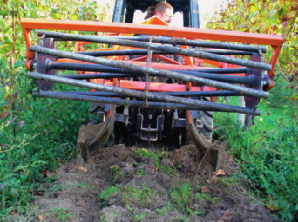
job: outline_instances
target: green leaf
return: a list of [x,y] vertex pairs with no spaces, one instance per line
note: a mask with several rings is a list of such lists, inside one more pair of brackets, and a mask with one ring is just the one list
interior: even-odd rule
[[30,2],[28,3],[29,9],[29,10],[33,10],[36,14],[37,10],[36,5],[34,3]]
[[71,115],[71,119],[74,119],[75,118],[75,114],[73,112]]
[[12,41],[7,37],[9,36],[4,36],[3,38],[5,43],[12,44]]
[[274,10],[271,10],[268,15],[270,16],[276,13],[276,12],[275,8]]
[[8,15],[8,11],[6,10],[0,10],[0,15],[4,16],[3,17]]
[[71,17],[71,20],[78,20],[78,16],[75,14],[74,13]]
[[257,13],[257,11],[254,11],[250,14],[249,19],[250,19],[254,17]]
[[23,61],[19,60],[18,60],[15,65],[15,68],[22,67],[23,65]]

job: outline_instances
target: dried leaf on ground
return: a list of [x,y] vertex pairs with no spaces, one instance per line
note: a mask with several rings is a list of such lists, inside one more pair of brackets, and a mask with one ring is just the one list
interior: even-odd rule
[[10,214],[11,217],[16,218],[18,217],[18,212],[15,208],[15,210],[13,210]]
[[224,222],[229,221],[233,221],[233,213],[228,209],[224,214],[218,221],[219,222],[221,222],[226,221]]
[[43,215],[39,215],[37,216],[39,220],[43,221],[44,220],[44,216]]
[[130,163],[125,163],[126,168],[127,167],[131,167],[133,165]]
[[155,166],[154,167],[152,170],[153,174],[154,173],[158,172],[159,168]]
[[234,161],[234,156],[232,154],[229,158],[230,161]]
[[204,193],[208,192],[208,187],[206,186],[202,186],[201,188],[201,192]]
[[52,175],[50,171],[49,170],[45,170],[44,172],[44,176],[49,178],[53,176]]
[[216,188],[212,189],[214,190],[214,192],[218,194],[221,193],[221,190],[220,190]]
[[84,167],[80,166],[79,168],[78,166],[78,170],[79,170],[86,173],[88,170]]
[[225,176],[226,175],[224,171],[221,169],[218,170],[212,174],[216,177],[221,176]]

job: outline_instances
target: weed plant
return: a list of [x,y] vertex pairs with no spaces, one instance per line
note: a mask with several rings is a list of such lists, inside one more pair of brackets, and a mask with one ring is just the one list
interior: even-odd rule
[[150,152],[144,148],[140,148],[142,149],[137,149],[135,152],[136,155],[138,156],[142,156],[147,158],[151,158],[154,159],[155,163],[156,168],[157,167],[160,167],[160,159],[158,153],[152,152]]
[[118,187],[116,186],[111,186],[107,188],[102,191],[101,192],[99,195],[101,198],[102,199],[106,202],[108,201],[111,195],[113,195],[113,194],[118,192]]
[[142,220],[146,218],[146,214],[138,214],[134,216],[134,221],[138,221]]
[[[288,97],[289,92],[285,90],[281,90],[279,94],[274,93],[272,98],[268,101],[262,101],[258,108],[262,110],[262,117],[254,117],[254,123],[249,130],[240,126],[235,120],[235,115],[219,113],[215,116],[215,124],[217,137],[223,140],[228,140],[228,148],[230,148],[232,153],[242,166],[242,176],[249,180],[255,191],[264,198],[265,203],[269,209],[277,211],[284,221],[290,221],[298,217],[297,213],[298,207],[297,201],[298,199],[298,188],[297,184],[298,176],[298,132],[297,103]],[[288,102],[280,102],[287,97]]]
[[278,78],[273,89],[271,90],[270,91],[270,95],[267,102],[266,103],[267,105],[270,109],[275,108],[279,108],[282,113],[280,114],[284,114],[290,118],[297,114],[298,102],[298,91],[288,82],[286,82],[284,78]]
[[161,169],[160,170],[165,172],[168,176],[176,176],[176,177],[180,175],[173,169],[169,166],[164,166],[166,167],[161,167]]
[[110,177],[112,181],[112,183],[116,183],[119,177],[123,176],[122,175],[121,171],[119,166],[110,166]]
[[140,170],[139,168],[139,173],[138,174],[142,176],[146,175],[145,174],[145,172],[143,168],[141,168]]

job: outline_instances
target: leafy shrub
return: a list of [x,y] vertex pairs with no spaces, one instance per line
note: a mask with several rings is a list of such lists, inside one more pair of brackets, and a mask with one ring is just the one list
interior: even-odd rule
[[[267,1],[247,0],[249,1],[235,0],[228,4],[226,9],[215,16],[208,24],[208,28],[216,29],[240,31],[245,32],[282,35],[285,40],[277,64],[284,78],[291,82],[297,90],[297,84],[296,84],[298,76],[297,73],[297,64],[298,60],[297,53],[298,47],[297,34],[298,28],[297,5],[297,1],[293,0],[283,1],[275,0]],[[271,47],[266,59],[269,61],[272,54]]]
[[[221,138],[228,139],[228,146],[231,150],[235,158],[239,160],[242,166],[243,176],[249,180],[252,186],[256,188],[255,191],[260,193],[264,199],[266,204],[270,209],[278,211],[283,220],[288,221],[292,220],[296,215],[298,205],[297,204],[298,195],[296,191],[297,189],[298,169],[298,141],[297,136],[298,132],[297,123],[295,116],[291,119],[282,115],[278,109],[270,112],[270,116],[263,116],[269,119],[273,116],[279,116],[278,121],[274,118],[266,124],[266,121],[259,117],[255,118],[255,123],[250,130],[243,128],[232,119],[230,115],[224,114],[220,114],[216,116],[215,124],[217,129],[216,134],[219,134]],[[285,119],[280,120],[280,117]]]
[[283,78],[279,77],[280,78],[275,78],[275,84],[274,88],[270,90],[270,95],[267,102],[269,108],[281,108],[282,114],[293,117],[293,116],[298,114],[296,112],[298,105],[298,91],[288,82]]
[[[224,139],[228,139],[228,145],[235,156],[241,163],[245,175],[252,183],[256,190],[262,194],[267,206],[273,210],[277,210],[283,220],[287,221],[298,218],[297,211],[298,207],[297,200],[297,180],[298,166],[297,155],[298,151],[297,144],[297,104],[298,100],[297,89],[297,61],[297,32],[298,28],[297,9],[297,1],[293,0],[287,1],[258,1],[252,0],[246,1],[236,0],[228,5],[227,9],[221,12],[209,23],[209,28],[250,32],[254,33],[273,34],[283,35],[285,40],[275,68],[278,70],[275,80],[275,86],[270,92],[270,96],[268,101],[261,100],[260,109],[265,110],[265,114],[254,119],[255,125],[249,130],[243,129],[233,120],[235,116],[222,114],[215,115],[215,122],[218,138]],[[269,62],[272,55],[272,49],[270,47],[269,51],[265,57],[265,61]]]
[[[38,190],[42,188],[40,182],[46,181],[42,172],[48,169],[52,171],[57,168],[59,162],[68,160],[77,154],[76,146],[76,137],[80,126],[87,121],[85,114],[88,108],[84,103],[74,103],[66,101],[39,100],[31,99],[27,102],[34,102],[31,112],[19,114],[20,120],[10,121],[9,124],[5,121],[0,121],[0,173],[3,177],[0,177],[0,206],[1,204],[0,217],[7,214],[13,209],[17,208],[19,212],[25,211],[25,207],[29,205],[30,201]],[[21,127],[19,123],[24,122]],[[18,132],[15,136],[13,132]]]

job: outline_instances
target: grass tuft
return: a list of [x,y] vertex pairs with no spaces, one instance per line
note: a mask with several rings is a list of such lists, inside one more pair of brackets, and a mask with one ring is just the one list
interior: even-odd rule
[[72,213],[67,210],[68,209],[62,208],[56,208],[51,210],[47,213],[45,213],[45,215],[46,219],[50,219],[60,221],[64,221],[62,222],[69,221],[72,217]]
[[191,202],[192,192],[191,185],[188,183],[190,182],[187,182],[181,186],[177,185],[174,189],[171,190],[170,196],[172,201],[177,209],[182,210],[186,210],[189,206]]
[[142,208],[147,208],[153,203],[157,200],[158,200],[159,196],[157,192],[147,187],[146,188],[145,182],[142,187],[143,188],[136,188],[133,182],[132,186],[125,186],[119,187],[119,190],[123,198],[122,201],[124,201],[124,203],[129,205],[132,206],[136,206]]
[[101,192],[99,195],[101,198],[102,199],[106,202],[109,200],[110,196],[118,192],[118,187],[114,186],[111,186],[102,191]]

